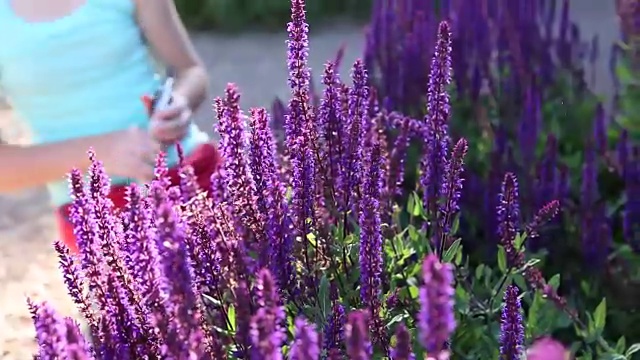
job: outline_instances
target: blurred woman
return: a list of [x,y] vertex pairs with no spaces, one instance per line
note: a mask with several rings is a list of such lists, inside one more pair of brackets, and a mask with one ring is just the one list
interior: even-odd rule
[[[62,239],[73,250],[77,250],[72,228],[68,220],[70,198],[65,174],[72,168],[86,169],[89,165],[87,150],[93,148],[112,179],[111,199],[118,208],[124,205],[125,185],[132,181],[149,181],[153,176],[153,163],[158,152],[166,149],[173,182],[179,181],[175,167],[178,160],[174,143],[179,142],[187,157],[187,162],[193,165],[201,186],[207,188],[210,176],[219,162],[217,151],[206,134],[190,122],[191,114],[202,102],[207,92],[208,77],[171,0],[0,0],[0,85],[16,115],[30,129],[33,140],[29,146],[0,145],[0,192],[13,191],[46,184],[56,209]],[[164,81],[157,76],[158,63],[175,71],[176,82],[173,88],[171,105],[150,115],[141,97],[153,93]]]

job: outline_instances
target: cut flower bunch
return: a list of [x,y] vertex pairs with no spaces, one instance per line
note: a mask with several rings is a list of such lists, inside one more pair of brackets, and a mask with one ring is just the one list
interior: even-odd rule
[[[521,225],[518,180],[512,172],[503,174],[502,189],[496,210],[499,272],[480,266],[472,271],[457,234],[460,196],[463,187],[464,159],[470,146],[465,139],[453,140],[449,134],[451,67],[451,33],[447,22],[440,23],[427,91],[427,116],[418,120],[380,109],[363,61],[354,62],[350,87],[341,80],[334,63],[327,63],[323,77],[324,91],[316,110],[312,105],[308,64],[308,33],[304,0],[292,0],[288,47],[289,86],[292,90],[285,121],[285,151],[278,152],[266,109],[251,109],[248,124],[240,108],[240,94],[234,85],[227,85],[225,96],[214,101],[224,165],[213,177],[211,189],[198,189],[190,166],[181,166],[181,186],[169,187],[163,156],[158,159],[155,180],[143,187],[133,184],[128,189],[128,207],[117,214],[107,197],[110,182],[94,153],[86,184],[80,171],[71,171],[72,219],[81,253],[72,255],[60,242],[55,245],[68,290],[86,320],[90,337],[84,337],[78,322],[60,315],[46,303],[28,302],[36,328],[40,359],[249,359],[253,360],[382,359],[499,359],[561,360],[594,352],[630,358],[635,348],[608,344],[601,336],[606,317],[606,303],[585,317],[557,292],[558,278],[547,280],[526,251],[526,240],[537,237],[544,224],[559,213],[559,201],[548,202],[526,225]],[[409,137],[423,139],[420,181],[405,211],[396,201],[405,186],[403,172]],[[574,326],[577,336],[586,339],[568,347],[546,335],[545,321],[563,316]],[[405,130],[393,137],[386,132],[389,126]],[[480,282],[489,292],[471,291]]]

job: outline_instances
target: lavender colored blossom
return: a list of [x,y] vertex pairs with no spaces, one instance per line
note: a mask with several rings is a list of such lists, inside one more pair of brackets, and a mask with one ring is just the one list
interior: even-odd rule
[[216,105],[222,115],[219,119],[218,131],[221,137],[219,147],[222,155],[225,160],[222,167],[228,194],[231,196],[230,203],[232,213],[239,223],[238,227],[251,231],[259,245],[262,241],[263,219],[257,208],[255,184],[251,176],[249,164],[245,151],[247,147],[247,138],[245,132],[245,122],[239,106],[240,96],[236,86],[232,84],[228,84],[225,91],[225,99],[216,100]]
[[453,310],[454,302],[454,292],[453,285],[454,281],[452,265],[441,263],[436,255],[430,254],[425,258],[422,269],[423,283],[419,293],[420,303],[420,309],[417,320],[419,332],[419,340],[428,353],[438,353],[446,349],[446,343],[455,329],[456,324]]
[[92,311],[90,301],[84,292],[85,282],[79,266],[76,260],[72,256],[68,248],[60,242],[55,242],[54,247],[58,256],[59,267],[63,275],[64,282],[67,288],[68,293],[73,301],[79,309],[89,324],[93,333],[98,334],[97,320],[95,318]]
[[382,265],[382,239],[380,213],[381,180],[381,163],[380,144],[374,143],[367,151],[364,167],[364,176],[362,176],[360,210],[359,224],[360,228],[360,265],[361,271],[360,275],[361,297],[363,304],[368,307],[379,308]]
[[80,326],[77,322],[70,318],[65,318],[63,324],[61,324],[62,328],[62,332],[64,335],[65,354],[60,357],[72,360],[94,360],[95,358],[92,348],[82,334],[80,328]]
[[295,321],[295,328],[294,332],[295,340],[291,346],[290,355],[290,360],[316,360],[320,359],[319,337],[314,327],[302,318],[297,318]]
[[265,269],[260,271],[257,278],[256,290],[258,310],[251,320],[251,337],[254,348],[252,354],[252,359],[277,360],[283,359],[282,349],[281,348],[286,338],[283,327],[283,322],[285,318],[285,314],[278,295],[276,285],[269,271]]
[[369,134],[366,130],[370,125],[370,120],[367,107],[369,96],[368,74],[361,60],[356,60],[353,66],[352,72],[352,76],[353,85],[349,92],[348,101],[348,115],[346,119],[346,123],[343,125],[346,129],[347,135],[344,140],[346,149],[342,163],[340,178],[337,186],[341,189],[341,192],[344,197],[339,204],[339,211],[343,212],[350,211],[355,205],[357,199],[354,195],[358,187],[359,175],[363,170],[360,160],[364,157],[363,140]]
[[520,226],[520,217],[519,190],[516,176],[512,173],[507,173],[504,177],[501,191],[499,197],[499,202],[497,210],[498,226],[498,235],[500,238],[500,244],[505,250],[509,266],[516,266],[519,262],[522,255],[520,249],[516,249],[514,245]]
[[346,322],[346,316],[344,307],[340,304],[334,301],[332,306],[327,325],[325,328],[324,339],[324,349],[329,353],[334,353],[338,356],[343,356],[343,349],[345,337],[344,331]]
[[500,347],[501,360],[520,360],[522,355],[524,339],[524,329],[521,311],[521,306],[519,296],[519,291],[516,286],[512,285],[505,290],[502,314],[501,318]]
[[400,324],[396,329],[395,335],[396,337],[396,345],[391,354],[391,360],[414,360],[415,356],[413,353],[411,344],[412,342],[411,335],[408,330],[404,324]]
[[354,311],[349,314],[347,323],[345,327],[346,345],[346,349],[347,355],[350,360],[370,360],[372,353],[372,347],[369,338],[369,334],[367,326],[368,321],[368,317],[366,313],[362,311]]
[[61,327],[62,317],[47,303],[43,303],[35,306],[35,317],[34,322],[36,330],[36,337],[39,347],[39,356],[43,359],[52,359],[62,356],[64,349],[64,339]]
[[347,115],[343,110],[341,106],[341,102],[347,99],[342,99],[343,95],[340,90],[340,80],[339,76],[336,72],[336,64],[332,62],[328,62],[325,66],[323,77],[323,83],[325,87],[318,112],[317,119],[318,125],[321,130],[319,136],[324,142],[324,152],[321,157],[323,161],[322,168],[325,169],[327,179],[325,191],[337,197],[344,196],[339,193],[340,189],[335,186],[342,172],[342,159],[344,158],[346,133],[343,125],[346,121]]
[[448,92],[448,88],[451,82],[451,31],[447,22],[443,21],[439,24],[438,39],[432,60],[427,97],[427,113],[425,117],[424,132],[425,151],[420,164],[421,172],[420,182],[423,189],[423,202],[428,215],[433,221],[437,217],[438,195],[442,193],[442,188],[445,181],[445,168],[451,141],[448,132],[448,123],[450,115],[450,100]]
[[440,214],[439,218],[440,224],[440,228],[442,232],[440,242],[441,242],[444,247],[448,240],[446,237],[451,235],[451,228],[454,219],[460,211],[460,198],[463,187],[463,181],[462,174],[464,170],[464,161],[468,148],[468,142],[464,139],[460,139],[454,147],[450,158],[447,160],[445,168],[445,179],[440,197],[444,201],[440,206]]
[[[284,217],[284,190],[280,182],[277,165],[275,141],[269,126],[269,119],[266,109],[260,108],[251,109],[250,124],[252,129],[250,147],[250,162],[251,172],[256,186],[257,202],[257,210],[267,217],[265,226],[268,237],[259,250],[259,266],[268,266],[270,253],[281,251],[279,249],[271,250],[275,246],[282,246],[284,235],[283,231]],[[287,264],[277,264],[282,267]]]

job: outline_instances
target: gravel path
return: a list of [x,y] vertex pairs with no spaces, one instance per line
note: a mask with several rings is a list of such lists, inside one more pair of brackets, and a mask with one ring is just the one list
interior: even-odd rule
[[[55,227],[45,192],[41,188],[14,194],[0,196],[0,359],[29,359],[33,351],[33,331],[24,300],[27,295],[39,300],[49,300],[63,313],[72,316],[76,314],[65,293],[50,244],[55,238]],[[221,95],[226,82],[236,82],[242,93],[242,106],[245,110],[252,106],[269,106],[275,95],[287,99],[285,41],[287,35],[281,34],[247,34],[233,37],[208,34],[194,34],[194,41],[210,70],[213,95]],[[351,26],[335,25],[324,31],[311,32],[311,66],[316,78],[320,75],[325,61],[333,58],[340,44],[345,43],[346,50],[342,73],[346,75],[350,64],[361,53],[362,45],[361,30]],[[601,44],[611,44],[617,33],[613,12],[613,0],[574,0],[576,16],[581,20],[586,35],[600,32]],[[13,142],[21,142],[28,138],[28,133],[16,126],[9,111],[0,109],[0,130],[4,139]],[[611,85],[606,67],[608,46],[602,48],[602,61],[597,70],[597,82],[593,86],[597,91],[606,93]],[[196,116],[196,122],[212,133],[213,114],[210,106],[203,106]]]

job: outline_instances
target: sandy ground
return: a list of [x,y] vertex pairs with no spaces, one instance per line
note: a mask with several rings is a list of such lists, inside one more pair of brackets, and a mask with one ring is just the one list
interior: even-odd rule
[[[25,296],[31,296],[35,299],[51,301],[62,314],[75,316],[76,312],[66,295],[51,246],[56,236],[55,226],[47,200],[47,196],[43,189],[34,189],[15,194],[0,194],[0,359],[30,360],[33,349],[33,328],[25,304]],[[193,38],[210,71],[213,95],[221,95],[226,82],[236,82],[243,94],[242,107],[246,109],[251,106],[268,106],[275,96],[287,97],[286,76],[285,34],[251,34],[231,37],[197,33]],[[574,11],[586,36],[599,33],[602,46],[601,63],[597,65],[598,78],[593,88],[606,95],[611,85],[606,64],[609,44],[617,35],[613,12],[613,0],[582,0],[573,2],[576,6]],[[361,52],[362,46],[361,30],[350,26],[331,26],[330,31],[311,31],[311,56],[310,63],[315,77],[319,76],[325,61],[334,57],[335,52],[341,43],[345,43],[347,47],[342,74],[348,75],[348,67]],[[11,120],[11,112],[0,107],[0,132],[3,140],[13,142],[25,142],[28,138],[28,133]],[[204,106],[196,117],[196,122],[211,133],[213,117],[210,106]]]

